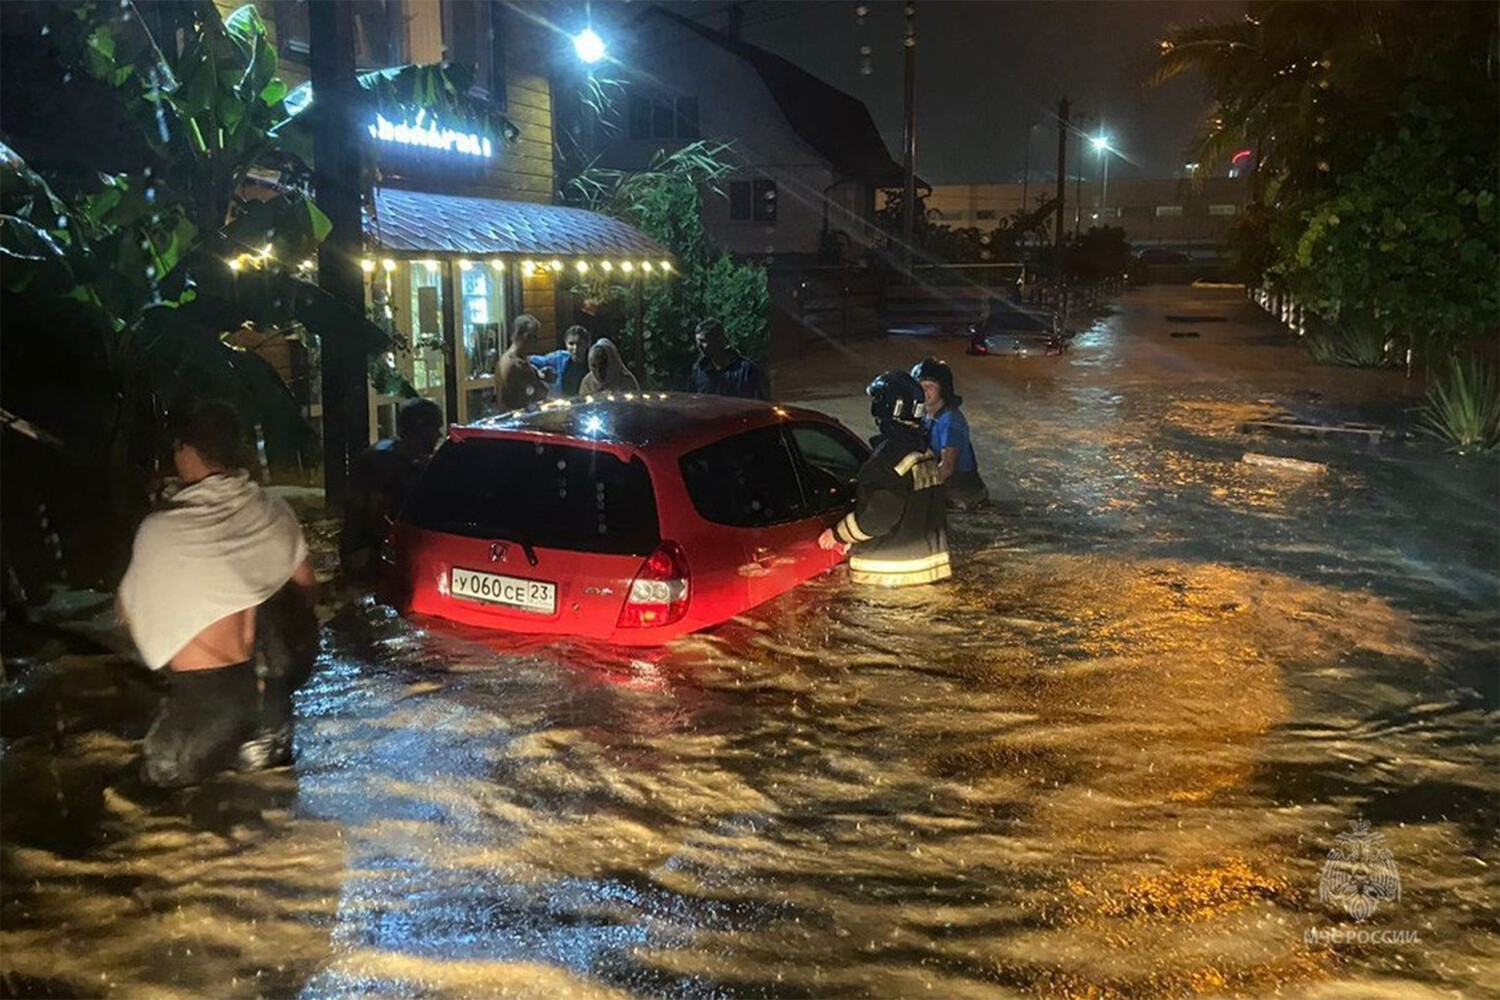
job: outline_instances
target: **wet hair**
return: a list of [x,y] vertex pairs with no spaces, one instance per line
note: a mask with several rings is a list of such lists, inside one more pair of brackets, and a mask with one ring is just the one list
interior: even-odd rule
[[566,344],[567,339],[571,337],[577,337],[581,343],[587,344],[591,344],[593,339],[588,329],[580,325],[572,325],[564,332],[564,344]]
[[204,400],[189,405],[177,413],[173,428],[173,444],[192,447],[209,466],[225,469],[243,469],[247,467],[246,454],[243,428],[237,412],[231,404],[221,400]]
[[524,313],[517,316],[514,323],[514,333],[515,337],[537,335],[542,327],[538,318],[530,314]]
[[407,436],[425,427],[441,430],[443,419],[442,408],[434,401],[424,397],[415,397],[402,402],[397,414],[397,436]]

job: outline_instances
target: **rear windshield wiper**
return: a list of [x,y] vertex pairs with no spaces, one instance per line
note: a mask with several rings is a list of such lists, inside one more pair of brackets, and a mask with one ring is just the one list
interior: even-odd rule
[[457,533],[486,540],[494,540],[511,542],[520,545],[531,567],[537,566],[539,561],[532,541],[528,534],[516,532],[503,532],[481,521],[449,521],[436,523],[430,530]]

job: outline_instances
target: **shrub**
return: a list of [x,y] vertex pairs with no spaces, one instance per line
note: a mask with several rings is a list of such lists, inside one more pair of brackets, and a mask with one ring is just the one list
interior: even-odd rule
[[1385,330],[1378,324],[1347,316],[1337,321],[1318,321],[1311,318],[1303,343],[1315,363],[1362,368],[1386,367],[1392,363],[1389,348],[1391,342]]
[[1422,413],[1424,430],[1452,444],[1452,450],[1462,453],[1493,450],[1500,445],[1500,379],[1492,362],[1470,354],[1454,357],[1430,384]]

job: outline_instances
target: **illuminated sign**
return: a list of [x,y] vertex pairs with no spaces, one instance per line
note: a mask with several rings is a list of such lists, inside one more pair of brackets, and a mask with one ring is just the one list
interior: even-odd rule
[[435,119],[429,121],[424,110],[418,112],[415,122],[395,124],[377,113],[376,122],[368,126],[369,135],[376,140],[406,146],[487,158],[493,155],[492,140],[473,133],[466,133],[440,127]]

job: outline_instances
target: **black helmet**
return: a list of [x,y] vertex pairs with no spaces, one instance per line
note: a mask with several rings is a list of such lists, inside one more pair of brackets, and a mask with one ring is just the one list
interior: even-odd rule
[[882,433],[890,433],[893,426],[915,430],[923,429],[924,403],[924,394],[916,380],[906,373],[898,370],[890,370],[876,377],[867,388],[867,393],[871,398],[871,413]]
[[952,370],[946,362],[933,357],[927,357],[911,369],[911,377],[918,382],[933,381],[939,385],[942,397],[946,403],[956,407],[961,405],[963,398],[955,393]]

